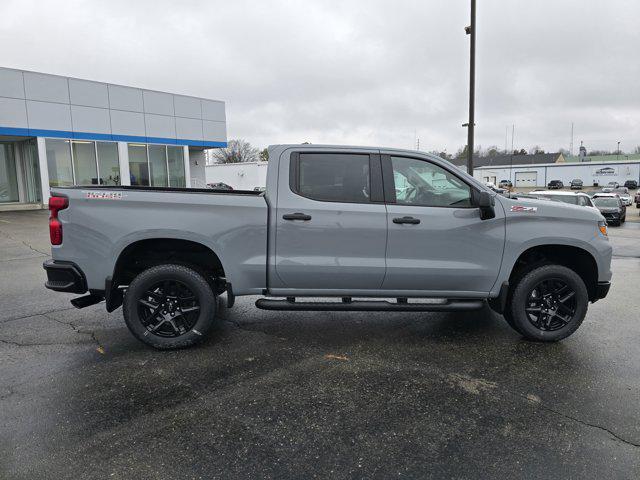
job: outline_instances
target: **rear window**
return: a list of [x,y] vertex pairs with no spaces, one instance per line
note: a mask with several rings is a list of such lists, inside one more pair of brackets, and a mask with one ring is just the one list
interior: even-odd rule
[[294,192],[311,199],[323,201],[354,203],[370,203],[370,187],[369,154],[310,153],[301,153],[297,159],[292,158],[291,187]]
[[593,199],[593,200],[596,206],[603,207],[617,207],[620,205],[619,204],[618,200],[612,197],[597,197]]

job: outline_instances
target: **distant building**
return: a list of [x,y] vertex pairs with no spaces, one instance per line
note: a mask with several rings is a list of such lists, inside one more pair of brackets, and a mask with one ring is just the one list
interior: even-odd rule
[[[561,163],[566,161],[562,153],[538,153],[536,154],[503,154],[492,156],[480,156],[474,155],[473,160],[474,168],[490,166],[528,165],[556,163]],[[451,159],[453,164],[460,167],[466,167],[466,158]]]

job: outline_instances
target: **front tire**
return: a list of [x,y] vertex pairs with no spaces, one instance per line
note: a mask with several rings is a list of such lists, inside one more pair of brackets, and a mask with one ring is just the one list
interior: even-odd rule
[[216,310],[216,298],[207,280],[199,273],[192,269],[182,265],[167,264],[149,268],[138,275],[130,284],[124,296],[123,311],[125,321],[132,334],[144,343],[158,349],[173,349],[191,346],[203,340],[213,327]]
[[545,265],[534,269],[523,276],[515,286],[510,305],[508,305],[510,319],[514,328],[526,338],[534,341],[553,342],[561,340],[573,334],[581,324],[586,314],[589,300],[587,288],[578,274],[569,268],[559,265]]

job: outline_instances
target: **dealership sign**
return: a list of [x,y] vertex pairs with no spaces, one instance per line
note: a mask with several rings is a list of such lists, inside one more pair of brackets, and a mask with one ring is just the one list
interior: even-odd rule
[[606,167],[602,167],[596,168],[593,169],[593,175],[596,176],[605,176],[616,175],[618,174],[617,167],[613,167],[607,166]]

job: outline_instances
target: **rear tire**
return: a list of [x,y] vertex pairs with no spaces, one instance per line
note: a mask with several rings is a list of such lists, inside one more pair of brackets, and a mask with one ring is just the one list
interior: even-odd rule
[[514,288],[510,303],[507,307],[509,313],[505,315],[505,319],[513,321],[513,328],[526,338],[534,341],[553,342],[561,340],[574,333],[581,324],[586,314],[589,300],[587,288],[578,274],[569,268],[559,265],[545,265],[533,269],[519,279]]
[[211,330],[215,322],[216,306],[216,298],[207,280],[199,273],[192,269],[182,265],[169,264],[152,267],[142,272],[131,282],[124,296],[123,311],[125,321],[130,331],[139,341],[158,349],[173,349],[191,346],[203,340]]

